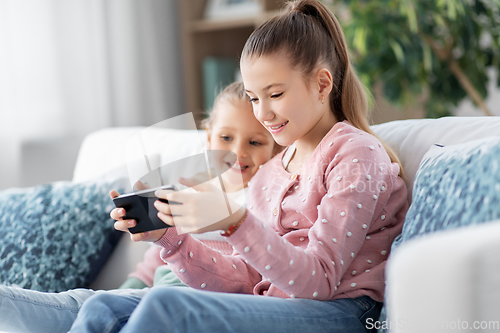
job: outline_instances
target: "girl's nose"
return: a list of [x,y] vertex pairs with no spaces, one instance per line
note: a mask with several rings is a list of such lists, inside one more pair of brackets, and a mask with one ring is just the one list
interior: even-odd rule
[[248,157],[248,150],[246,144],[243,142],[239,142],[235,145],[234,152],[238,158]]
[[264,102],[262,102],[254,106],[254,114],[257,120],[258,120],[263,123],[264,122],[269,121],[273,119],[275,115],[274,114],[271,110],[268,104]]

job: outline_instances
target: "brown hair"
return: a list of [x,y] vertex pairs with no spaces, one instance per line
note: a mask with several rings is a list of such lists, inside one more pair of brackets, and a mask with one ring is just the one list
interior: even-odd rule
[[[222,102],[241,102],[248,103],[248,108],[252,111],[252,105],[248,96],[245,90],[243,82],[234,82],[229,85],[222,90],[217,96],[214,101],[212,109],[206,118],[201,122],[201,127],[210,129],[213,125],[217,119],[219,110]],[[280,152],[284,147],[280,146],[274,141],[273,156]]]
[[[288,3],[285,11],[265,22],[254,31],[248,39],[243,49],[241,58],[256,58],[266,55],[281,53],[287,56],[293,68],[301,70],[306,79],[318,65],[324,65],[332,72],[333,84],[332,91],[329,95],[329,102],[332,111],[338,121],[348,120],[355,127],[375,136],[368,123],[368,110],[366,93],[364,87],[358,78],[350,61],[343,31],[334,14],[320,2],[315,0],[301,0]],[[392,149],[380,139],[392,162],[398,163],[400,167],[400,174],[404,177],[402,166],[398,158]]]

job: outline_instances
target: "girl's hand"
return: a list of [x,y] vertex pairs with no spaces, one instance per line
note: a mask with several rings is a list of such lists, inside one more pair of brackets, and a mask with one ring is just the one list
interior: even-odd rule
[[227,197],[226,193],[209,182],[202,182],[196,177],[188,179],[180,178],[179,182],[184,185],[193,187],[197,192],[193,193],[186,191],[171,192],[163,191],[156,191],[156,196],[178,204],[167,204],[157,200],[154,204],[159,211],[158,217],[167,224],[177,227],[177,234],[188,233],[200,233],[217,230],[226,230],[232,225],[237,223],[244,215],[245,209]]
[[[128,229],[133,227],[136,225],[136,221],[132,219],[130,220],[124,220],[123,217],[126,213],[125,209],[121,208],[116,208],[111,211],[110,216],[116,221],[114,225],[114,229],[124,232],[128,232],[132,241],[141,241],[154,242],[160,239],[165,233],[167,229],[161,229],[143,233],[138,233],[134,234],[130,233]],[[120,195],[117,191],[112,190],[109,194],[112,199]]]

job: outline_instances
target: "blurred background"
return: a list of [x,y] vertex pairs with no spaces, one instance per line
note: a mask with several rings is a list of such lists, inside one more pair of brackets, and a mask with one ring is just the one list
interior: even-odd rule
[[[124,126],[148,126],[186,112],[193,112],[199,121],[211,107],[214,96],[220,88],[239,77],[238,58],[246,39],[256,27],[283,7],[284,0],[0,0],[0,189],[30,186],[58,180],[70,180],[80,145],[85,135],[102,128]],[[400,119],[438,117],[451,115],[468,116],[500,115],[500,0],[336,0],[324,1],[335,13],[343,25],[353,62],[363,82],[372,93],[371,120],[373,124]]]

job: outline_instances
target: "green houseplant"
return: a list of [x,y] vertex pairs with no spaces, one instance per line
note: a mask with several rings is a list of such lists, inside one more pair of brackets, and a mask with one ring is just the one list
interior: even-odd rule
[[[417,96],[425,94],[427,102],[425,106],[428,117],[437,117],[451,114],[450,110],[466,97],[470,98],[487,116],[492,114],[483,101],[487,94],[488,72],[490,68],[500,69],[500,0],[339,0],[328,2],[341,17],[347,41],[351,48],[353,61],[363,83],[368,87],[373,87],[376,82],[382,83],[384,96],[390,101],[405,106],[415,102]],[[500,87],[500,74],[496,84]]]

